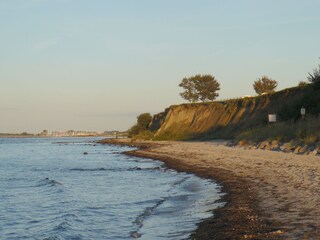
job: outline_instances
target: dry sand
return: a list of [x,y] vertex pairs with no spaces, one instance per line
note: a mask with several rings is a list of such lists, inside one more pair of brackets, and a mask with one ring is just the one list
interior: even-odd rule
[[[130,154],[138,156],[155,158],[165,161],[168,166],[181,170],[195,173],[201,176],[215,179],[225,187],[222,191],[227,191],[228,195],[225,200],[229,203],[223,208],[215,212],[215,220],[211,219],[199,226],[198,231],[194,234],[193,239],[320,239],[320,157],[309,155],[296,155],[292,153],[286,153],[252,149],[244,149],[236,147],[228,147],[222,142],[152,142],[151,147],[143,148]],[[142,147],[149,146],[142,143]]]

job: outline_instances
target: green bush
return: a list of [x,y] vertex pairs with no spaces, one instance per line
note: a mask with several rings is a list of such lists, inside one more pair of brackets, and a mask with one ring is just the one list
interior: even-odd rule
[[131,138],[132,138],[141,134],[141,136],[143,136],[145,131],[146,133],[147,131],[151,132],[148,129],[150,123],[152,119],[152,117],[150,113],[142,113],[144,114],[140,114],[137,118],[137,123],[128,130],[128,137]]
[[132,139],[133,141],[138,140],[151,140],[153,139],[154,133],[148,130],[144,130],[142,131],[141,131],[137,134],[132,137]]
[[128,131],[128,137],[131,138],[136,135],[137,135],[142,131],[144,130],[142,127],[137,124],[135,124],[135,125],[131,127]]

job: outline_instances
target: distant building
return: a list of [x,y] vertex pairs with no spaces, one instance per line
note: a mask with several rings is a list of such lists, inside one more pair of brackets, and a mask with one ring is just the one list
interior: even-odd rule
[[52,131],[51,136],[54,137],[79,137],[94,136],[98,136],[103,135],[97,132],[87,131],[81,131],[69,130],[67,131],[62,132],[56,131]]
[[44,130],[38,135],[43,136],[48,136],[49,135],[48,130]]
[[76,135],[74,130],[68,130],[67,132],[67,136],[75,136]]
[[112,137],[117,136],[119,133],[119,131],[106,131],[105,130],[104,135]]

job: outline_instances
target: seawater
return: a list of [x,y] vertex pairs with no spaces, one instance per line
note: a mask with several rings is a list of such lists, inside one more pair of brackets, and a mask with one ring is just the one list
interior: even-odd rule
[[143,159],[124,155],[123,152],[133,148],[96,144],[93,139],[83,138],[0,138],[0,239],[11,240],[25,239],[46,240],[95,240],[140,239],[155,240],[159,239],[170,240],[188,239],[192,231],[196,229],[196,224],[206,218],[212,216],[212,210],[222,204],[216,202],[221,198],[220,187],[212,181],[201,179],[191,174],[181,173],[165,168],[161,162],[148,159]]

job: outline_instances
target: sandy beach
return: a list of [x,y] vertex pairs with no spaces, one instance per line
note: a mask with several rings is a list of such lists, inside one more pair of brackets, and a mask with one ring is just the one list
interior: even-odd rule
[[[132,155],[157,159],[164,161],[168,167],[196,174],[202,177],[214,179],[223,186],[222,191],[227,193],[223,200],[227,203],[224,207],[214,211],[214,217],[203,222],[199,226],[197,231],[192,235],[192,239],[320,239],[320,158],[316,156],[277,152],[254,149],[245,149],[237,147],[227,147],[224,142],[211,141],[213,142],[153,142],[135,143],[141,149],[127,153]],[[132,144],[127,140],[119,140],[123,144]]]

